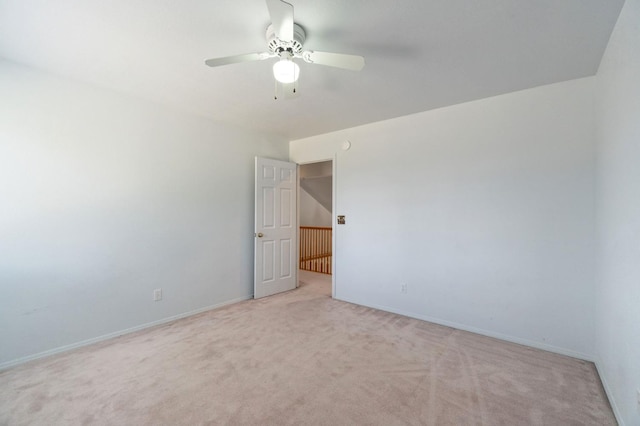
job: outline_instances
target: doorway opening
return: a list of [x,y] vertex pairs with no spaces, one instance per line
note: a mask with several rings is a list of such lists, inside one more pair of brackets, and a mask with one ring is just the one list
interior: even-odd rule
[[333,257],[333,161],[330,160],[299,165],[298,171],[299,227],[299,252],[298,275],[300,282],[308,283],[312,281],[314,285],[332,287]]

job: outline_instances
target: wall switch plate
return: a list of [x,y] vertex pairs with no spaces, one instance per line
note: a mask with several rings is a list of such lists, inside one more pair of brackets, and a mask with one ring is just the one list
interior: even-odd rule
[[153,299],[154,301],[158,301],[162,300],[162,290],[160,287],[159,289],[155,289],[153,293]]
[[638,407],[640,408],[640,387],[638,390],[637,388],[636,394]]
[[403,283],[401,287],[401,293],[406,294],[407,292],[407,284],[405,283]]

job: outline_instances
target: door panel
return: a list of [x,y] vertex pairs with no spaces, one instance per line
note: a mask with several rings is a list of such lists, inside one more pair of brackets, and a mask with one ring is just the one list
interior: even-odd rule
[[271,187],[262,188],[263,198],[263,217],[262,224],[263,228],[267,229],[271,229],[275,228],[275,189]]
[[280,193],[280,226],[284,228],[292,228],[292,219],[293,213],[292,209],[293,205],[292,201],[293,191],[290,189],[281,188]]
[[275,278],[274,274],[275,268],[275,258],[274,253],[275,245],[274,241],[262,241],[263,264],[262,267],[263,272],[262,277],[262,282],[272,282]]
[[297,274],[296,264],[297,230],[296,197],[297,191],[296,164],[282,161],[256,157],[255,170],[255,238],[254,297],[259,298],[296,288]]
[[295,253],[292,253],[292,245],[291,240],[281,240],[281,264],[280,268],[281,274],[281,278],[288,278],[292,276],[291,263],[291,259]]

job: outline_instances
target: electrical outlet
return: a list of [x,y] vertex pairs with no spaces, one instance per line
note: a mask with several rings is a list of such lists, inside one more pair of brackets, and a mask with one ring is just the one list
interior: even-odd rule
[[401,293],[406,294],[407,292],[407,284],[405,283],[404,282],[401,286]]
[[159,289],[155,289],[153,293],[153,299],[154,301],[158,301],[162,300],[162,290],[160,287]]

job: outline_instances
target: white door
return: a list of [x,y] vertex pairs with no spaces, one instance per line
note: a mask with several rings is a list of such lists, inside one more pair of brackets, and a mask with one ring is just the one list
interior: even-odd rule
[[255,164],[255,254],[254,277],[254,299],[294,289],[297,281],[297,197],[296,164],[282,161],[256,157]]

